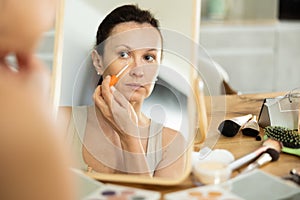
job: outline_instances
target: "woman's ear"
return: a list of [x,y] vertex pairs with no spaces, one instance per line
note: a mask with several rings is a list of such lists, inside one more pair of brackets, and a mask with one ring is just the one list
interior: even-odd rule
[[94,51],[93,49],[92,54],[92,58],[93,64],[97,72],[97,74],[102,75],[104,71],[103,62],[102,63],[102,58],[95,49]]

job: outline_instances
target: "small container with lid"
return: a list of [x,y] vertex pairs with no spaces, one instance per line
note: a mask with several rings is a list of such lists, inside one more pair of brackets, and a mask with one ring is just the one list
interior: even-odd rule
[[227,164],[226,164],[223,162],[218,161],[214,161],[210,160],[212,161],[206,161],[200,162],[195,165],[194,164],[194,169],[193,171],[194,175],[198,178],[201,183],[206,184],[217,184],[222,183],[230,179],[231,175],[231,171]]

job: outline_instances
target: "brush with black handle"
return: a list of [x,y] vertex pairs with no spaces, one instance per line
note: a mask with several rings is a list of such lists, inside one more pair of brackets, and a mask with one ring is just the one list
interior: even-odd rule
[[264,165],[270,162],[277,161],[279,157],[280,154],[281,153],[276,150],[272,148],[269,148],[255,161],[247,166],[247,168],[241,173],[246,173],[251,171]]

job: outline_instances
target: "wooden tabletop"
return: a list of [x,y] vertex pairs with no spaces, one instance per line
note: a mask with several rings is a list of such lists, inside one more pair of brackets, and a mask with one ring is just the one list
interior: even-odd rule
[[[210,120],[210,130],[214,130],[211,132],[217,133],[217,127],[220,121],[224,119],[224,117],[228,119],[234,117],[250,114],[256,115],[258,117],[264,98],[275,97],[285,93],[269,93],[267,94],[256,94],[238,95],[220,96],[209,98],[207,101],[207,109],[208,117]],[[245,136],[241,133],[239,133],[235,136],[231,138],[220,135],[217,140],[211,148],[216,149],[225,149],[231,152],[236,159],[252,152],[261,146],[263,141],[256,141],[254,137]],[[288,175],[290,170],[293,168],[300,168],[300,157],[293,155],[281,153],[278,161],[269,163],[259,168],[264,171],[280,177]],[[187,179],[180,184],[175,186],[144,185],[136,184],[121,184],[161,192],[162,196],[167,193],[190,188],[195,187],[193,175],[191,174]],[[239,170],[237,170],[233,173],[233,177],[239,174]],[[263,131],[261,128],[260,134],[262,137]],[[219,120],[215,120],[215,117],[219,117]],[[207,140],[211,140],[209,136]]]
[[[276,97],[285,93],[271,93],[269,94],[262,94],[240,95],[226,96],[226,106],[227,110],[226,114],[226,118],[230,118],[244,115],[249,114],[259,116],[260,111],[264,98],[271,97]],[[233,137],[226,137],[221,135],[217,143],[214,147],[220,149],[225,149],[229,151],[233,154],[235,158],[241,157],[255,150],[261,146],[263,141],[256,141],[254,137],[245,136],[241,133],[239,133]],[[277,176],[283,176],[287,175],[292,168],[300,168],[300,157],[293,155],[281,153],[278,161],[270,163],[260,168],[262,170]],[[261,137],[263,137],[263,130],[261,127],[260,132]],[[239,171],[234,172],[239,174]]]

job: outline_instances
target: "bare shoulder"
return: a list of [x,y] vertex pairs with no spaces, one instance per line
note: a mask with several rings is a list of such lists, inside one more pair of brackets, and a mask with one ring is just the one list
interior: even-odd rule
[[72,110],[72,106],[59,106],[59,112],[68,112],[70,114]]
[[68,126],[70,122],[72,114],[72,106],[60,106],[58,110],[57,118],[57,122],[60,123],[61,127],[62,127],[63,131],[67,131]]
[[182,134],[178,131],[170,128],[168,127],[164,127],[163,130],[163,136],[162,140],[163,142],[163,146],[167,146],[168,144],[173,143],[171,142],[175,140],[179,141],[183,141],[181,142],[184,143],[184,138]]

